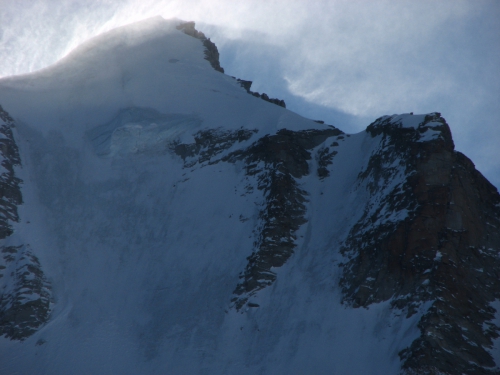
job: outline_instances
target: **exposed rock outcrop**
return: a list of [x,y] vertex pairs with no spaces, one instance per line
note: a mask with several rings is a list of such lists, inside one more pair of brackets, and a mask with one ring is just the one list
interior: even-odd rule
[[258,131],[256,130],[241,129],[234,131],[219,129],[205,129],[194,134],[195,142],[190,144],[174,143],[171,146],[172,150],[183,159],[185,168],[191,167],[198,163],[203,165],[205,163],[212,164],[221,160],[214,158],[224,151],[232,147],[236,142],[240,143],[249,139]]
[[284,129],[275,134],[262,137],[246,150],[235,152],[228,157],[227,161],[244,160],[246,164],[246,174],[257,178],[259,190],[263,192],[265,199],[265,203],[260,213],[260,224],[254,252],[248,257],[248,263],[246,268],[240,275],[241,281],[234,291],[235,296],[232,300],[236,309],[242,308],[248,301],[250,297],[263,288],[272,284],[276,278],[276,273],[271,269],[283,266],[293,253],[296,246],[296,231],[306,222],[305,218],[307,197],[308,193],[300,187],[300,178],[310,173],[308,162],[311,158],[311,150],[324,142],[327,138],[342,134],[340,130],[333,128],[324,130],[312,130],[296,132]]
[[[48,320],[50,313],[50,286],[41,268],[40,262],[27,245],[17,246],[0,246],[0,336],[4,335],[9,338],[17,340],[22,340],[31,335]],[[13,231],[11,223],[19,221],[17,206],[22,204],[22,197],[20,188],[21,180],[15,176],[14,167],[21,164],[18,148],[14,139],[12,129],[15,125],[10,115],[0,106],[0,157],[2,169],[0,176],[0,241],[12,235]]]
[[215,70],[224,73],[224,69],[220,65],[219,57],[219,53],[217,48],[215,44],[201,32],[195,29],[195,22],[185,22],[178,25],[177,29],[182,31],[186,34],[195,38],[201,40],[205,48],[205,58],[211,65]]
[[259,94],[261,93],[255,92],[250,90],[252,83],[252,81],[237,79],[238,83],[250,94],[254,96],[262,99],[268,102],[275,104],[284,108],[286,108],[286,105],[284,100],[279,99],[275,98],[271,98],[265,93]]
[[39,260],[32,252],[28,245],[2,247],[0,251],[2,258],[0,258],[0,336],[4,335],[9,339],[22,340],[30,336],[48,320],[51,309],[51,288],[41,268]]
[[[184,160],[184,167],[191,167],[198,163],[202,165],[213,164],[222,161],[228,162],[245,161],[246,176],[256,179],[258,188],[264,195],[265,203],[260,212],[257,240],[254,242],[255,250],[248,258],[247,266],[240,276],[242,280],[235,288],[232,302],[237,310],[241,309],[256,292],[272,284],[277,277],[272,268],[283,266],[293,253],[296,246],[296,232],[305,221],[306,204],[308,192],[300,188],[299,179],[310,173],[308,161],[312,158],[311,151],[323,143],[329,138],[343,134],[340,130],[333,128],[322,130],[291,131],[284,128],[274,135],[267,135],[254,142],[250,147],[234,151],[224,156],[222,152],[229,149],[237,142],[249,140],[256,131],[242,129],[233,132],[220,129],[204,130],[194,134],[195,142],[191,144],[172,144],[171,149]],[[336,152],[325,152],[326,148],[322,148],[319,157],[326,166]]]
[[494,374],[494,362],[488,350],[492,348],[492,339],[498,337],[499,327],[492,323],[495,311],[490,304],[500,296],[500,194],[474,167],[471,161],[462,154],[455,151],[449,128],[444,119],[437,113],[427,116],[420,126],[406,128],[390,117],[380,118],[366,129],[374,137],[381,136],[380,148],[373,153],[367,168],[360,176],[360,184],[371,193],[370,203],[381,201],[375,207],[367,206],[364,215],[351,231],[342,251],[348,258],[341,284],[345,294],[345,301],[353,305],[366,307],[373,303],[392,299],[392,305],[412,315],[424,301],[432,304],[419,323],[421,336],[400,354],[404,369],[409,374]]
[[335,150],[331,150],[330,147],[335,147],[339,145],[338,142],[334,142],[329,146],[325,146],[319,149],[317,156],[318,167],[317,172],[318,177],[322,180],[330,175],[330,173],[327,167],[331,164],[334,157],[338,152]]
[[[205,48],[205,58],[215,70],[224,73],[224,69],[220,65],[219,57],[220,57],[217,47],[210,39],[206,37],[204,33],[196,30],[194,21],[180,23],[177,27],[177,29],[182,31],[186,34],[202,41]],[[236,79],[246,91],[250,94],[266,101],[277,105],[286,108],[286,105],[284,101],[276,98],[271,98],[265,93],[261,93],[250,91],[250,89],[252,82],[239,79]]]
[[12,129],[14,122],[8,113],[0,106],[0,156],[2,171],[0,174],[0,239],[5,238],[12,234],[12,225],[8,222],[15,222],[19,221],[17,206],[22,204],[22,197],[20,189],[21,180],[14,175],[14,166],[20,165],[20,160],[18,148],[13,138]]

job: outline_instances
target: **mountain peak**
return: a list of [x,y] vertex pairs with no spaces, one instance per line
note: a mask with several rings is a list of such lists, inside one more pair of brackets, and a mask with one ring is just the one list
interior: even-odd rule
[[[91,39],[52,66],[30,74],[0,79],[0,99],[4,107],[17,116],[19,120],[37,124],[43,132],[56,128],[64,132],[72,132],[69,138],[76,136],[75,131],[83,133],[100,124],[106,123],[116,116],[119,110],[132,107],[153,108],[164,114],[179,113],[189,115],[196,114],[201,120],[204,127],[213,128],[222,126],[236,129],[241,127],[256,128],[265,133],[272,133],[281,128],[302,129],[317,127],[317,124],[298,115],[250,96],[236,79],[220,73],[210,65],[218,64],[218,52],[212,42],[199,33],[197,39],[184,32],[191,30],[186,23],[179,20],[166,20],[156,17],[113,30]],[[32,109],[29,113],[21,108],[19,97],[29,97]],[[67,119],[71,126],[61,125],[60,119]]]
[[[426,142],[441,139],[453,150],[454,146],[450,129],[444,118],[437,112],[419,115],[407,114],[387,116],[383,116],[379,118],[367,127],[367,131],[373,135],[383,133],[388,134],[395,130],[417,142]],[[398,129],[407,129],[402,132]]]
[[216,48],[192,23],[154,18],[97,36],[51,67],[35,73],[0,80],[0,306],[0,349],[4,373],[165,373],[245,373],[300,374],[304,373],[387,374],[498,374],[500,275],[500,195],[463,154],[455,151],[449,125],[439,113],[382,116],[358,134],[347,134],[335,127],[307,119],[287,110],[278,100],[250,91],[251,83],[222,74]]

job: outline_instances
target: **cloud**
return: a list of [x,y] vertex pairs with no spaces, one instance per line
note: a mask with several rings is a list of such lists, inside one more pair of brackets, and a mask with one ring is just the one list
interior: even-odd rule
[[[441,111],[451,125],[457,148],[469,155],[496,185],[500,185],[500,162],[496,160],[500,142],[499,122],[500,78],[498,71],[500,64],[500,2],[493,0],[443,0],[438,2],[429,0],[381,0],[376,2],[364,0],[306,2],[301,0],[273,1],[184,0],[180,1],[144,0],[60,0],[55,7],[52,0],[26,0],[22,2],[0,0],[0,77],[37,70],[54,62],[85,40],[106,30],[145,18],[158,15],[196,21],[218,45],[227,73],[254,80],[254,89],[284,98],[294,109],[320,113],[322,118],[329,110],[333,119],[373,119],[384,114]],[[361,122],[352,120],[349,130],[361,130]]]
[[[392,2],[349,1],[345,2],[312,2],[313,6],[298,1],[287,7],[289,12],[283,15],[276,9],[267,9],[260,21],[253,24],[247,21],[239,25],[226,26],[242,29],[257,26],[266,36],[267,42],[285,52],[278,55],[288,87],[291,93],[323,105],[356,115],[374,115],[382,112],[415,109],[415,104],[431,97],[455,91],[459,80],[454,76],[463,70],[465,63],[460,65],[448,45],[449,38],[442,36],[447,32],[447,24],[460,22],[474,11],[471,3],[457,1],[452,3]],[[239,39],[251,36],[240,31]],[[268,19],[268,14],[280,14],[274,19]],[[229,31],[225,37],[231,38],[235,31]]]

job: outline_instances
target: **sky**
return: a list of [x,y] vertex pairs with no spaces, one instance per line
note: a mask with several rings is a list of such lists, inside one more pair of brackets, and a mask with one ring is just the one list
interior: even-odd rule
[[457,150],[466,154],[495,186],[500,187],[500,11],[500,1],[496,0],[377,0],[322,1],[288,0],[179,0],[0,0],[0,77],[31,72],[54,63],[86,39],[116,27],[157,15],[196,22],[197,27],[215,42],[221,55],[221,63],[227,74],[253,81],[252,89],[285,100],[289,109],[309,118],[323,120],[349,133],[359,132],[378,117],[398,113],[416,113],[441,112],[450,125]]

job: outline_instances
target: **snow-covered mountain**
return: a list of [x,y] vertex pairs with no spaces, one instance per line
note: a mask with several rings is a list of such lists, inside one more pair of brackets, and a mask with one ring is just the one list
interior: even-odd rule
[[190,23],[154,18],[111,31],[86,42],[55,65],[32,74],[0,79],[0,148],[2,171],[0,178],[0,374],[14,374],[499,374],[500,358],[500,195],[463,154],[455,151],[449,127],[439,113],[380,117],[359,134],[345,134],[339,128],[307,119],[287,110],[283,101],[250,91],[251,83],[225,75],[219,64],[217,47]]

